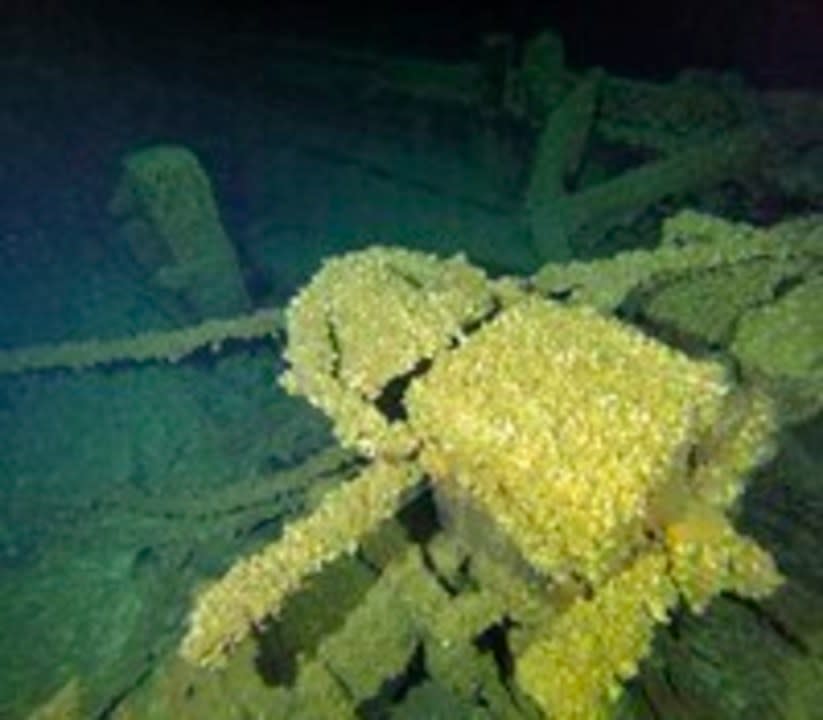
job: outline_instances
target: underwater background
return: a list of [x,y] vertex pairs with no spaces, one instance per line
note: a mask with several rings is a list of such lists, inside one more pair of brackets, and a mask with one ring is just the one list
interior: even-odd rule
[[[331,492],[356,483],[372,459],[321,410],[281,387],[289,338],[282,311],[330,257],[379,245],[428,253],[444,260],[460,254],[492,279],[515,277],[518,290],[568,306],[589,305],[696,360],[717,362],[742,386],[757,386],[775,399],[777,427],[744,473],[748,486],[731,511],[735,526],[772,555],[784,581],[768,598],[719,593],[702,613],[673,609],[635,672],[616,673],[623,691],[603,705],[606,718],[823,718],[823,484],[823,94],[822,11],[812,2],[640,6],[629,19],[607,3],[514,4],[488,9],[430,4],[352,10],[343,4],[235,4],[217,9],[182,3],[40,2],[3,2],[0,49],[0,718],[409,718],[542,717],[547,715],[517,682],[519,607],[513,599],[485,609],[451,654],[437,654],[462,598],[495,588],[485,554],[532,590],[546,578],[487,541],[498,530],[494,516],[454,523],[433,479],[351,552],[324,565],[277,617],[257,619],[224,668],[214,672],[179,656],[197,596],[243,559],[279,540],[288,522],[311,515]],[[417,627],[418,594],[427,581],[439,588],[437,621]],[[403,318],[385,303],[386,333]],[[718,247],[697,258],[688,246]],[[395,392],[393,375],[376,404]],[[428,371],[412,363],[401,379]]]

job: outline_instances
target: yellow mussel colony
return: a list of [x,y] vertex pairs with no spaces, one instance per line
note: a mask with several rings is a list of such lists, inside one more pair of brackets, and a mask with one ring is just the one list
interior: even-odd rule
[[[513,672],[521,689],[549,718],[606,718],[626,682],[649,651],[655,630],[680,603],[699,613],[722,591],[762,599],[780,584],[781,576],[768,552],[733,528],[732,513],[748,474],[768,457],[775,425],[772,405],[762,392],[733,385],[722,365],[685,355],[588,306],[563,305],[520,288],[510,280],[492,281],[459,257],[446,261],[410,251],[375,248],[329,261],[290,306],[287,389],[303,395],[332,418],[341,443],[370,459],[361,475],[328,494],[313,514],[289,524],[279,541],[243,561],[199,596],[181,652],[187,659],[208,666],[221,665],[254,624],[271,621],[304,581],[341,556],[354,552],[401,507],[412,489],[427,481],[441,507],[474,520],[444,523],[461,544],[518,565],[509,573],[527,577],[522,594],[504,590],[503,614],[520,622]],[[385,390],[395,382],[404,386],[388,401]]]

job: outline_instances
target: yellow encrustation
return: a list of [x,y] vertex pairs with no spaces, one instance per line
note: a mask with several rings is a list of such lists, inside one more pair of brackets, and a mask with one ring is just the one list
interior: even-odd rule
[[253,624],[261,622],[269,615],[276,616],[285,599],[297,590],[308,577],[320,571],[325,564],[346,553],[356,550],[360,541],[380,520],[390,517],[397,509],[406,494],[419,480],[419,471],[412,464],[392,466],[377,463],[368,468],[356,481],[330,491],[312,515],[288,525],[280,540],[234,565],[221,581],[206,588],[199,596],[190,620],[190,629],[181,646],[183,656],[200,664],[213,667],[223,664],[234,645],[248,635]]
[[282,310],[274,308],[267,308],[234,318],[215,318],[187,327],[165,331],[148,331],[134,336],[112,339],[92,339],[30,346],[23,348],[0,351],[0,375],[7,375],[58,369],[78,371],[119,362],[141,363],[151,361],[177,362],[195,352],[205,348],[212,352],[219,352],[223,344],[231,340],[248,340],[256,338],[277,337],[282,331],[284,323]]
[[639,662],[647,653],[657,624],[664,622],[677,601],[677,590],[667,575],[667,559],[661,552],[650,552],[643,555],[625,571],[603,585],[591,599],[579,598],[554,622],[543,628],[538,637],[518,659],[516,669],[517,681],[550,717],[566,720],[608,720],[610,707],[622,691],[622,683],[637,674]]
[[296,296],[287,311],[289,341],[285,356],[291,366],[282,383],[291,392],[302,395],[335,420],[335,432],[343,444],[374,456],[377,452],[403,454],[413,443],[401,425],[391,425],[373,403],[392,379],[412,371],[422,361],[430,360],[461,338],[465,328],[492,311],[496,300],[484,273],[458,256],[446,261],[404,249],[379,247],[328,261],[310,284]]
[[673,482],[680,482],[687,471],[686,451],[718,421],[730,390],[720,365],[697,362],[585,307],[569,308],[533,297],[512,307],[468,339],[459,352],[448,354],[409,389],[410,424],[423,440],[423,462],[441,481],[458,483],[516,543],[531,565],[558,579],[574,574],[593,584],[602,583],[642,540],[651,500]]
[[756,391],[735,386],[718,363],[695,360],[590,307],[562,305],[536,296],[508,281],[492,282],[460,257],[445,261],[404,250],[375,248],[329,261],[288,310],[287,389],[302,394],[331,417],[340,440],[373,460],[358,478],[330,493],[315,512],[287,527],[281,540],[240,563],[198,598],[181,652],[193,662],[216,666],[253,625],[277,614],[288,596],[333,558],[356,548],[368,531],[397,510],[411,489],[426,477],[436,493],[465,504],[489,526],[489,536],[502,536],[528,568],[539,597],[552,606],[535,621],[515,653],[515,678],[551,719],[603,718],[649,649],[655,629],[681,600],[698,613],[723,590],[761,599],[782,581],[769,553],[735,530],[728,514],[742,492],[746,475],[770,454],[774,424],[771,402]]

